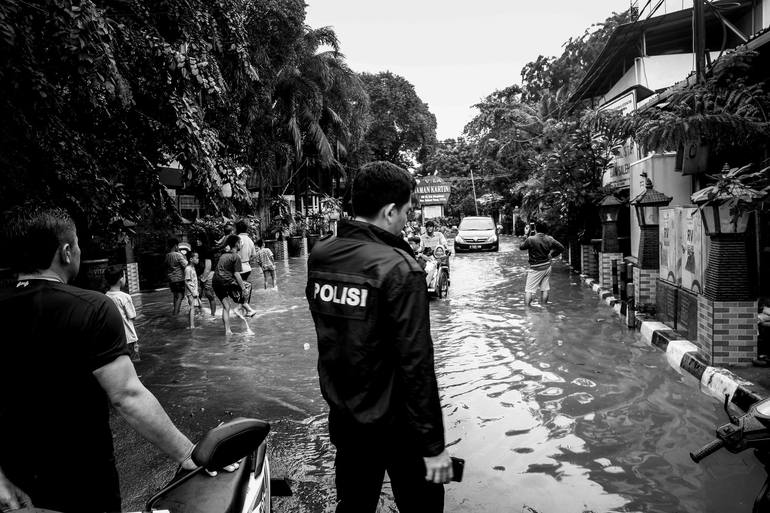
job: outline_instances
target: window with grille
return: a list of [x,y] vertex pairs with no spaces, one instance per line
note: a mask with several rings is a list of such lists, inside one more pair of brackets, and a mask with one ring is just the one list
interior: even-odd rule
[[191,221],[197,219],[200,215],[200,202],[195,196],[191,195],[180,194],[178,197],[178,210],[183,217]]

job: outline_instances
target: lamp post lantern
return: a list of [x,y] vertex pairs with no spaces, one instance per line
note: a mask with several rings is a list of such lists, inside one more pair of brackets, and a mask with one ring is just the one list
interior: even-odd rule
[[752,293],[746,251],[745,234],[752,211],[750,206],[752,201],[763,196],[762,192],[756,191],[735,180],[729,167],[726,163],[722,171],[722,179],[716,183],[692,194],[691,199],[698,207],[705,233],[711,238],[705,279],[704,296],[713,301],[741,301],[751,299]]
[[604,253],[616,253],[620,252],[620,248],[618,239],[617,222],[622,203],[613,195],[607,194],[598,205],[603,228],[602,233],[602,244],[601,251]]
[[646,179],[645,190],[630,201],[635,209],[640,230],[640,238],[638,259],[640,269],[657,269],[659,265],[659,208],[668,205],[673,199],[654,189],[652,182],[644,172],[643,174]]

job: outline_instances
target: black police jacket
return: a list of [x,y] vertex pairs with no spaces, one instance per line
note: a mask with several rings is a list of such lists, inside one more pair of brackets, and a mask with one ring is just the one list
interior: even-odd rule
[[444,430],[434,366],[434,353],[430,330],[428,299],[424,272],[416,261],[409,245],[403,240],[369,223],[345,220],[338,225],[338,236],[317,242],[309,256],[306,295],[316,328],[319,354],[318,367],[321,391],[330,407],[330,434],[334,445],[379,435],[395,436],[410,443],[425,456],[434,456],[444,451]]

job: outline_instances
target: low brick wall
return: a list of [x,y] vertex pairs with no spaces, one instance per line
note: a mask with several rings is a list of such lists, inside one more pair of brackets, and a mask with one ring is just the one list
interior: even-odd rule
[[659,273],[658,269],[644,269],[634,266],[633,271],[634,295],[634,299],[637,309],[642,305],[652,305],[656,304],[656,297],[657,281]]
[[581,265],[582,273],[587,276],[594,279],[598,279],[599,274],[598,269],[598,260],[593,244],[583,244],[580,246],[581,250]]
[[599,283],[601,287],[611,290],[612,288],[612,260],[617,260],[619,266],[623,261],[623,253],[599,253],[599,261],[600,265],[599,274]]
[[126,272],[128,281],[128,292],[131,294],[140,292],[139,268],[139,264],[137,262],[133,262],[127,264]]

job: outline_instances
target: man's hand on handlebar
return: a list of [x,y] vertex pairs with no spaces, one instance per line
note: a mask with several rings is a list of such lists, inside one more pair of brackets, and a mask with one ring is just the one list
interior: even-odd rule
[[452,462],[449,453],[445,450],[441,453],[432,457],[424,457],[426,471],[425,480],[437,484],[449,483],[453,476],[452,469]]
[[32,507],[32,502],[29,496],[23,491],[6,478],[4,474],[0,470],[0,512],[6,512],[22,508],[23,507]]

